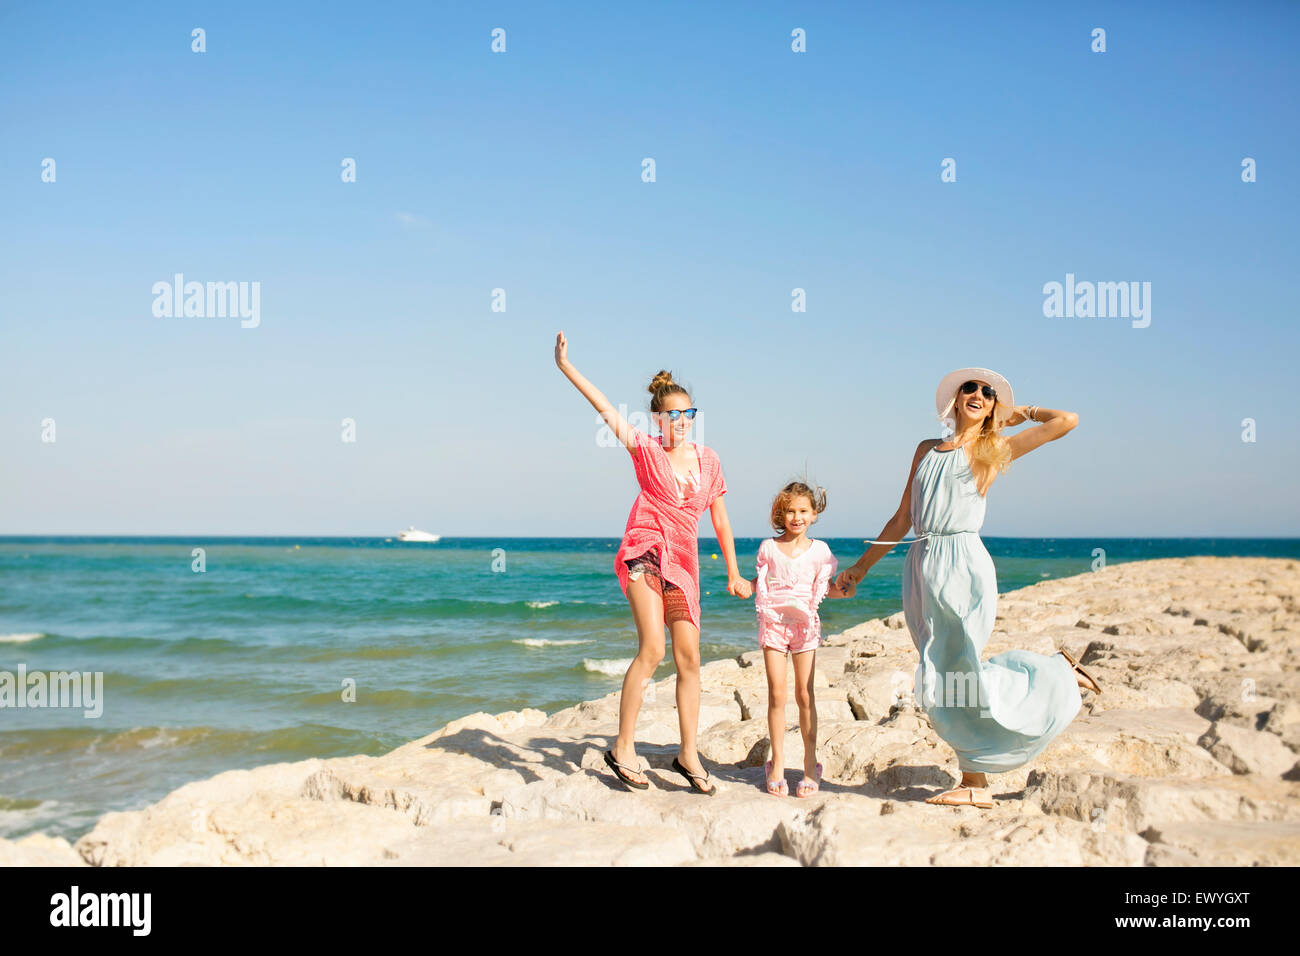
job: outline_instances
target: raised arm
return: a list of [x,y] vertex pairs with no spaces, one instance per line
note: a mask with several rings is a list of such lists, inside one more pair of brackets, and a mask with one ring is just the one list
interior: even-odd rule
[[594,407],[614,433],[618,439],[636,457],[636,449],[630,424],[620,415],[601,391],[582,375],[568,359],[567,352],[567,340],[562,331],[557,334],[555,349],[555,361],[560,370]]
[[1017,406],[1011,417],[1004,422],[1003,427],[1008,427],[1031,421],[1038,423],[1036,427],[1018,433],[1007,440],[1013,461],[1046,443],[1064,436],[1078,424],[1078,415],[1072,412],[1043,408],[1036,406]]
[[[925,439],[917,446],[898,508],[881,531],[877,540],[885,542],[897,542],[902,540],[912,527],[910,512],[911,491],[917,465],[928,450],[940,443],[940,439]],[[872,566],[893,548],[896,544],[887,543],[871,545],[851,567],[842,572],[835,581],[835,586],[843,592],[850,592],[861,581]]]

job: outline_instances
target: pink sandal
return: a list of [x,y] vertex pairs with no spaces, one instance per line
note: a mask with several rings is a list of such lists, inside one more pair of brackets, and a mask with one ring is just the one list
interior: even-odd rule
[[823,770],[822,764],[817,762],[816,767],[817,776],[816,780],[809,779],[806,774],[797,786],[796,793],[798,797],[806,797],[818,792]]
[[771,761],[767,761],[764,766],[764,777],[765,775],[767,793],[776,796],[789,796],[788,782],[783,778],[777,782],[770,779]]

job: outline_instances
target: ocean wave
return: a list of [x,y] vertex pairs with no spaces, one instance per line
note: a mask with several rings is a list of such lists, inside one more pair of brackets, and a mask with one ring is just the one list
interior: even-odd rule
[[105,749],[114,752],[136,750],[148,750],[160,746],[187,745],[197,739],[201,739],[206,733],[188,733],[183,729],[173,729],[157,727],[135,728],[106,735],[92,739],[86,749],[86,754],[94,754],[99,752],[101,744],[105,745]]
[[530,638],[514,640],[512,643],[529,647],[565,646],[570,645],[579,645],[595,643],[590,639],[559,640]]
[[626,671],[632,662],[634,658],[616,660],[598,659],[584,659],[582,666],[584,670],[609,676],[622,676]]
[[[68,808],[61,801],[17,798],[0,795],[0,838],[16,840],[31,833],[43,832],[49,835],[66,835],[75,840],[80,834],[67,834],[59,832],[67,822]],[[86,830],[93,826],[93,820],[87,823]]]
[[45,636],[43,633],[37,632],[35,633],[18,633],[14,634],[0,635],[0,643],[23,643],[35,640]]
[[35,809],[41,806],[44,801],[40,800],[12,798],[0,795],[0,811],[22,811]]
[[[436,706],[438,702],[437,696],[425,691],[413,691],[397,688],[370,690],[363,687],[355,693],[358,705],[370,708],[381,708],[386,711],[395,710],[408,710],[427,711]],[[337,706],[341,698],[340,690],[331,690],[309,695],[302,699],[304,704],[316,707],[324,707]]]
[[11,762],[22,760],[44,760],[69,753],[77,757],[123,755],[138,759],[143,751],[154,751],[161,747],[158,760],[175,760],[179,751],[222,757],[233,755],[246,762],[249,755],[267,752],[286,755],[291,760],[324,754],[382,753],[396,746],[391,737],[342,727],[309,723],[290,727],[256,730],[201,726],[179,727],[145,726],[104,730],[76,727],[10,731],[0,737],[0,756]]
[[587,618],[607,615],[612,604],[563,600],[513,599],[491,599],[486,595],[476,598],[406,594],[383,595],[369,594],[359,598],[321,594],[309,598],[284,595],[262,595],[231,593],[207,595],[187,607],[209,624],[220,626],[240,626],[272,620],[326,620],[363,618],[368,621],[414,620],[507,619],[520,620],[535,619],[537,611],[562,606],[565,613]]
[[215,653],[241,653],[272,649],[271,645],[263,645],[222,638],[187,637],[183,638],[156,636],[152,637],[121,634],[103,634],[83,637],[54,633],[45,633],[34,635],[0,635],[0,643],[11,641],[16,642],[43,637],[53,645],[75,648],[79,652],[87,652],[96,650],[116,652],[138,650],[146,650],[152,653],[211,655]]

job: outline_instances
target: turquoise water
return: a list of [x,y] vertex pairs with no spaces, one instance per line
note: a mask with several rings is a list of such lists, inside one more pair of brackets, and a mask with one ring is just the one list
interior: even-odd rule
[[[105,811],[141,808],[188,781],[270,762],[387,751],[467,713],[536,707],[550,712],[616,690],[636,639],[612,566],[618,539],[450,539],[422,546],[377,539],[23,538],[0,538],[0,670],[103,672],[103,714],[88,720],[81,709],[0,707],[0,837],[40,830],[76,839]],[[1090,570],[1095,547],[1105,549],[1107,563],[1194,554],[1300,557],[1300,539],[985,539],[1004,590]],[[708,539],[702,542],[702,658],[731,657],[756,646],[752,604],[725,595],[725,568]],[[821,609],[827,634],[900,609],[901,549],[880,562],[852,600],[826,602]],[[860,539],[828,540],[842,564],[861,552]],[[759,539],[737,541],[742,567],[751,575]],[[193,548],[205,548],[206,572],[192,571]],[[355,702],[343,701],[344,681],[355,681]],[[672,673],[670,653],[658,677]]]

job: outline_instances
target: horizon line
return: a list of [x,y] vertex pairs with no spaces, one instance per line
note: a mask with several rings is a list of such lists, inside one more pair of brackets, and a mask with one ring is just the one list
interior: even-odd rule
[[[259,534],[217,533],[183,533],[0,533],[0,540],[40,538],[45,539],[147,539],[189,540],[194,538],[274,540],[299,539],[330,540],[387,540],[407,544],[437,544],[447,541],[542,540],[622,540],[622,535],[443,535],[438,542],[398,542],[396,535],[354,534],[297,534],[289,533]],[[981,535],[982,539],[1017,539],[1074,541],[1103,540],[1159,540],[1178,541],[1201,540],[1255,540],[1300,541],[1300,535],[1106,535]],[[817,536],[823,539],[868,541],[873,539],[852,534]],[[734,540],[753,540],[775,535],[748,535],[736,534]],[[698,541],[718,541],[715,536],[700,535]]]

